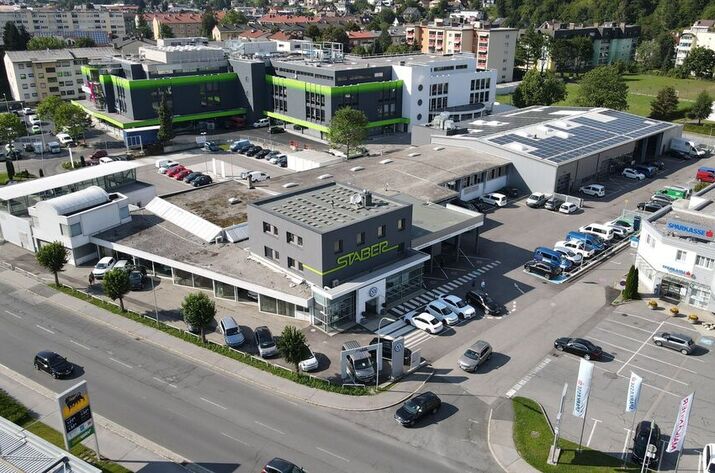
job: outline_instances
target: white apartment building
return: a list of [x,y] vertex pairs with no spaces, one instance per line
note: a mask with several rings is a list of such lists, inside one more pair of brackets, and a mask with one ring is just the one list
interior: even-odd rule
[[117,52],[109,46],[100,48],[80,48],[34,51],[7,51],[4,60],[8,80],[13,99],[29,103],[35,103],[50,95],[54,95],[69,99],[76,99],[85,98],[82,90],[83,78],[80,68],[91,60],[111,58]]
[[697,46],[712,50],[715,50],[715,31],[710,31],[715,25],[715,20],[697,20],[690,29],[684,30],[681,34],[679,41],[676,48],[675,66],[682,65],[684,61],[691,49]]
[[15,6],[0,6],[0,45],[2,41],[2,33],[7,22],[12,22],[18,26],[24,26],[28,33],[53,33],[83,31],[103,31],[111,35],[121,37],[126,35],[126,30],[123,13],[117,11],[78,9],[67,11],[48,9],[22,8]]

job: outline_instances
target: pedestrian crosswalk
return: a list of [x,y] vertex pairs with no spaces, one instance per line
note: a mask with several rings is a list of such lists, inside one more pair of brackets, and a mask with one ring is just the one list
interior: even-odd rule
[[402,320],[399,320],[385,327],[381,328],[379,332],[381,336],[388,336],[392,339],[399,337],[404,337],[404,347],[412,349],[430,339],[436,336],[418,329]]

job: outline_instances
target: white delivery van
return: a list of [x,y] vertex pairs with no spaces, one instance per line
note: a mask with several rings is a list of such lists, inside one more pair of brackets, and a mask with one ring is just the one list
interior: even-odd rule
[[61,152],[61,148],[60,143],[56,141],[52,141],[52,142],[47,143],[48,151],[53,154],[57,154]]
[[697,146],[697,145],[694,141],[688,140],[681,138],[672,138],[670,144],[670,149],[683,153],[693,157],[702,157],[706,155],[706,151]]

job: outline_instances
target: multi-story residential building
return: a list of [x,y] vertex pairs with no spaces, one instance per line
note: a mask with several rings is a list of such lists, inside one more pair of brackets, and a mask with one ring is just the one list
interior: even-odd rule
[[350,31],[347,32],[349,43],[351,49],[359,46],[364,48],[369,51],[373,48],[376,41],[380,34],[379,32],[369,31]]
[[29,103],[35,103],[48,96],[53,95],[69,99],[80,99],[85,97],[82,89],[83,79],[81,67],[93,60],[109,58],[116,54],[113,48],[109,47],[101,48],[82,48],[30,51],[7,51],[4,60],[8,80],[13,99]]
[[679,39],[676,49],[675,66],[682,65],[685,59],[688,55],[691,49],[697,46],[712,50],[715,50],[715,31],[712,30],[715,25],[715,20],[699,20],[694,23],[692,27],[682,32]]
[[416,25],[411,25],[406,28],[406,43],[412,45],[417,45],[424,54],[453,54],[463,52],[470,52],[475,54],[477,58],[477,70],[496,70],[497,79],[499,83],[512,81],[518,29],[508,28],[491,28],[477,24],[447,24],[442,20],[435,20],[435,22]]
[[[172,32],[175,38],[190,37],[197,37],[202,36],[202,13],[192,12],[180,13],[155,13],[145,14],[144,17],[151,26],[154,38],[159,38],[161,25],[164,24],[171,28]],[[220,21],[225,13],[222,11],[216,13],[216,18]]]
[[[618,61],[629,62],[633,60],[641,29],[640,25],[630,25],[607,22],[602,24],[586,25],[570,23],[562,23],[552,20],[544,23],[536,30],[554,39],[570,39],[576,37],[585,37],[592,40],[593,50],[592,59],[588,67],[595,67],[601,65],[611,64]],[[544,68],[551,69],[555,66],[548,56]]]
[[126,32],[124,17],[121,12],[95,9],[87,9],[79,8],[69,11],[42,8],[38,9],[4,5],[0,7],[0,42],[2,42],[2,35],[6,23],[11,22],[18,26],[24,26],[25,30],[32,34],[39,33],[65,35],[72,32],[81,32],[102,31],[117,37],[125,36]]

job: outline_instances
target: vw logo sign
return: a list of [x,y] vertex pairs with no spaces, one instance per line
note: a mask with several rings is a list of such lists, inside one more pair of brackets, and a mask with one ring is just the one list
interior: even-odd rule
[[398,342],[393,344],[393,351],[397,353],[401,352],[403,349],[403,344],[400,342]]
[[371,297],[375,297],[378,293],[378,288],[376,287],[371,287],[369,290],[369,296]]

